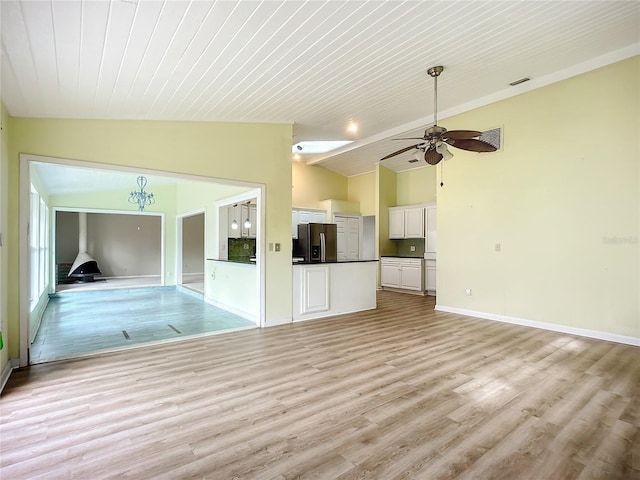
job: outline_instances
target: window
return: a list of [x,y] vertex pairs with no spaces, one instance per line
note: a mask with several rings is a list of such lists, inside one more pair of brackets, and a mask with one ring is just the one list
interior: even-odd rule
[[39,299],[47,287],[49,275],[49,210],[44,200],[34,186],[31,185],[29,234],[30,242],[30,309],[33,310],[37,304]]

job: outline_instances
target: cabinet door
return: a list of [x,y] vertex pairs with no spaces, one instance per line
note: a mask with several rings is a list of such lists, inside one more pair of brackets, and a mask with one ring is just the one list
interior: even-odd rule
[[436,290],[436,269],[435,265],[433,266],[426,266],[426,285],[425,289],[431,294],[435,294]]
[[424,211],[422,207],[415,207],[413,208],[408,208],[404,210],[404,228],[405,238],[424,238]]
[[395,239],[404,238],[405,234],[405,213],[403,209],[389,209],[389,239]]
[[234,206],[228,206],[228,238],[241,238],[241,225],[243,221],[241,218],[241,210],[239,205]]
[[347,249],[346,256],[347,260],[359,260],[360,229],[360,218],[350,217],[347,220],[347,227],[346,231],[347,239]]
[[409,265],[402,265],[401,274],[401,283],[400,287],[402,288],[414,290],[422,290],[423,280],[423,274],[421,265],[416,265],[413,264]]
[[330,291],[329,288],[329,266],[315,266],[313,267],[304,267],[303,276],[301,313],[306,313],[326,311],[330,309],[329,298]]
[[313,223],[312,216],[312,212],[308,211],[300,210],[299,213],[299,223]]
[[335,222],[337,226],[337,261],[343,261],[347,259],[347,253],[348,249],[347,245],[348,241],[347,228],[347,219],[344,217],[335,216]]
[[297,210],[293,210],[292,213],[292,238],[297,240],[298,236],[298,231],[297,227],[299,222],[299,211]]
[[324,212],[311,212],[311,218],[312,218],[311,222],[316,223],[325,223],[326,221],[326,213]]
[[425,218],[426,222],[425,229],[426,231],[425,252],[435,254],[436,252],[437,239],[436,232],[437,217],[436,212],[436,206],[427,206],[425,209]]
[[401,268],[398,263],[388,263],[383,260],[381,263],[381,285],[384,286],[400,288],[400,280]]
[[249,229],[249,238],[256,238],[257,234],[257,206],[255,205],[250,205],[249,208],[249,216],[251,224],[250,228]]

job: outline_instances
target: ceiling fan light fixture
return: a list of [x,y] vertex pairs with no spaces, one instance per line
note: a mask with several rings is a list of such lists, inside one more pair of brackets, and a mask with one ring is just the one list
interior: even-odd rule
[[416,150],[413,155],[413,157],[416,161],[420,161],[424,160],[424,151],[420,149],[416,149]]
[[442,155],[444,161],[446,161],[450,159],[454,156],[448,149],[446,143],[442,142],[438,142],[440,143],[437,143],[435,148],[436,152]]

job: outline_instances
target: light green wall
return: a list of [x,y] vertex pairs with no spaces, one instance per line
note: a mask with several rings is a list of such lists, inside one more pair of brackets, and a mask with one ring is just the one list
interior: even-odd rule
[[435,203],[437,192],[437,171],[443,168],[446,176],[448,167],[451,162],[447,161],[444,165],[432,166],[428,166],[405,172],[401,172],[397,174],[397,192],[396,205],[409,205],[425,203]]
[[396,255],[396,247],[393,241],[389,240],[388,223],[388,208],[396,205],[397,191],[397,177],[396,173],[385,167],[378,165],[376,167],[376,183],[377,187],[376,196],[376,211],[378,212],[377,223],[377,233],[376,244],[379,250],[377,256],[392,255]]
[[360,206],[360,213],[364,216],[377,215],[376,204],[376,193],[377,189],[375,172],[372,172],[347,178],[348,192],[348,200],[354,202],[358,202]]
[[0,372],[2,372],[7,365],[9,361],[10,340],[13,332],[10,330],[8,310],[8,259],[9,261],[8,248],[4,246],[8,239],[7,235],[9,220],[9,184],[8,165],[9,161],[8,144],[10,126],[8,113],[6,108],[4,102],[0,102],[0,179],[0,233],[2,237],[3,246],[0,249],[0,331],[2,335],[5,346],[0,352]]
[[[291,247],[291,125],[279,124],[241,124],[197,122],[73,120],[53,119],[10,118],[9,169],[9,200],[12,205],[18,205],[19,177],[19,153],[24,153],[154,170],[250,182],[266,185],[266,242],[277,242],[283,244],[281,252],[267,251],[265,256],[266,282],[266,318],[278,322],[291,317]],[[10,357],[18,357],[19,293],[17,282],[9,284]],[[9,210],[9,225],[8,248],[12,253],[9,257],[9,277],[18,279],[18,208],[14,207]]]
[[[447,129],[485,129],[503,125],[504,149],[493,154],[476,154],[455,149],[455,157],[445,166],[445,186],[438,189],[438,305],[640,338],[640,247],[639,243],[640,203],[639,187],[640,177],[640,56],[445,120]],[[472,296],[465,296],[465,288],[472,288]],[[502,252],[494,251],[499,242]]]
[[291,164],[292,178],[292,205],[296,207],[319,208],[319,201],[330,199],[347,200],[347,178],[329,170],[319,166],[308,166],[301,162],[294,162]]

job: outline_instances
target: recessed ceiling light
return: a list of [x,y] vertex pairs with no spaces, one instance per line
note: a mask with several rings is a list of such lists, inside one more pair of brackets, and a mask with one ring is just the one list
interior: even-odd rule
[[352,133],[357,133],[358,129],[358,124],[354,122],[350,122],[347,127],[347,130]]
[[300,155],[296,153],[296,154],[293,155],[293,159],[297,161],[298,161],[302,158],[301,157]]
[[352,141],[304,141],[293,145],[292,149],[292,153],[301,154],[314,154],[325,153],[336,149],[347,144],[352,143]]

